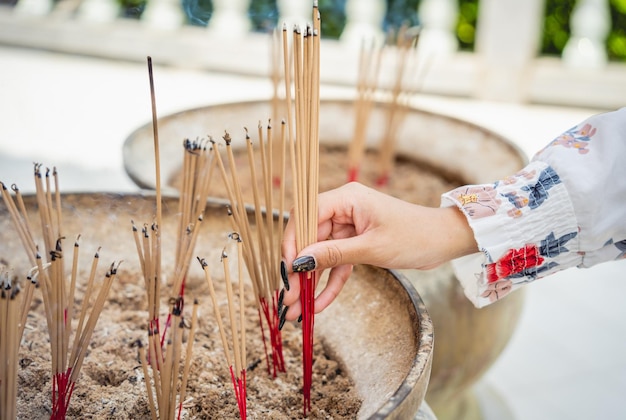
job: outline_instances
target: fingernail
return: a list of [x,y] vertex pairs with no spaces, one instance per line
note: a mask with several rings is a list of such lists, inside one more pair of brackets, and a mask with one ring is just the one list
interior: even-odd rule
[[288,292],[290,287],[288,281],[286,265],[284,261],[281,261],[280,270],[281,277],[284,285],[284,287]]
[[294,272],[306,272],[314,270],[316,266],[316,262],[313,256],[303,256],[295,259],[293,262],[292,268]]
[[279,330],[282,330],[286,320],[286,316],[287,310],[290,308],[287,306],[285,306],[280,316],[279,325]]
[[281,289],[278,300],[278,307],[277,312],[280,314],[282,310],[283,306],[284,293],[285,289]]
[[302,314],[300,314],[297,320],[297,321],[299,324],[302,320]]

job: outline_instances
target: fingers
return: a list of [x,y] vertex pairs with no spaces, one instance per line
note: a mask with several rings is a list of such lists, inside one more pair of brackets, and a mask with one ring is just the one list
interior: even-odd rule
[[[331,270],[329,276],[327,283],[322,291],[315,299],[315,305],[314,310],[317,314],[322,311],[336,299],[351,275],[353,267],[352,265],[342,265]],[[293,277],[297,278],[297,281],[293,282],[293,286],[290,284],[289,292],[285,292],[284,297],[285,309],[284,319],[292,321],[298,319],[302,312],[299,293],[300,289],[300,273],[293,273]],[[318,271],[316,275],[316,282],[318,282],[323,272]],[[298,291],[296,294],[296,288]]]

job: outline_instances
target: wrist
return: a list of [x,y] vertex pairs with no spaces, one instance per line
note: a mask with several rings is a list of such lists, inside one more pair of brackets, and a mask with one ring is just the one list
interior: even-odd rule
[[469,223],[465,214],[456,206],[439,208],[443,215],[444,225],[442,231],[443,231],[444,247],[447,260],[451,260],[477,252],[479,251],[475,238],[474,233]]

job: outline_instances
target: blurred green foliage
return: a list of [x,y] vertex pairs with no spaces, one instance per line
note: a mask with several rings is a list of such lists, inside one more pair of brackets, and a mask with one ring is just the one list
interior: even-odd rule
[[[569,22],[576,0],[545,0],[545,16],[540,55],[560,55],[569,37],[570,31]],[[626,61],[626,0],[609,0],[612,25],[606,42],[609,59],[617,61]],[[459,4],[459,16],[455,32],[462,50],[473,50],[478,12],[481,0],[457,0]],[[387,0],[387,9],[383,23],[384,30],[396,29],[405,24],[412,26],[419,24],[418,8],[420,0]],[[319,7],[322,19],[322,37],[335,39],[340,36],[346,21],[345,8],[346,0],[319,0]],[[256,31],[269,32],[276,26],[278,18],[276,0],[254,0],[250,2],[249,15]],[[187,15],[189,23],[195,25],[206,25],[210,19],[212,11],[212,0],[180,0]],[[141,15],[147,0],[118,0],[122,6],[126,17],[137,18]]]

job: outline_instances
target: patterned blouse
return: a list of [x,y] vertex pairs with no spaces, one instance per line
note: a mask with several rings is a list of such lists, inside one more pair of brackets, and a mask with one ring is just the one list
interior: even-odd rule
[[626,258],[626,107],[619,110],[593,116],[560,135],[535,155],[526,167],[514,175],[491,184],[463,186],[442,195],[442,206],[456,205],[464,212],[474,233],[476,241],[481,252],[454,260],[453,265],[467,297],[478,307],[486,306],[525,284],[570,267],[590,267],[601,262]]

